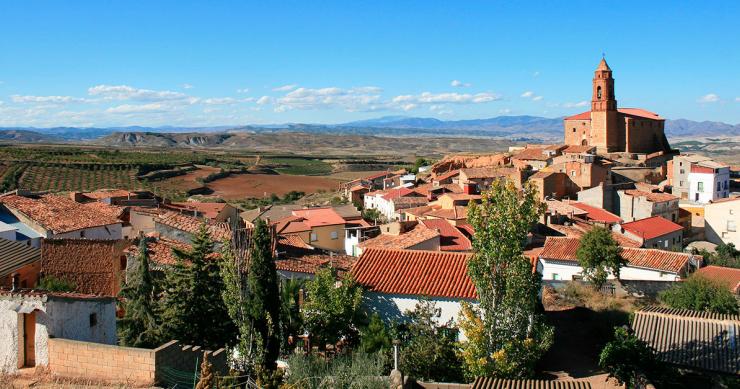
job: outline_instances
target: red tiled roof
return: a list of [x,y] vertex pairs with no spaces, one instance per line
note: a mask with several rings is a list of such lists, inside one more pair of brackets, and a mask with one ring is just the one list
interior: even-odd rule
[[0,196],[0,203],[21,213],[30,219],[56,234],[64,233],[83,229],[121,223],[118,219],[105,212],[101,212],[95,208],[78,203],[66,197],[51,195],[42,196],[37,199],[14,195]]
[[547,156],[549,155],[544,154],[544,148],[528,148],[513,156],[512,155],[512,159],[523,160],[529,160],[546,161],[552,157]]
[[[173,249],[175,249],[186,252],[190,251],[192,249],[191,245],[167,238],[160,237],[155,239],[151,238],[147,241],[147,251],[149,256],[150,266],[156,269],[159,266],[171,266],[177,263],[177,258],[173,252]],[[137,256],[139,247],[138,245],[132,245],[125,251],[130,255]],[[208,258],[211,259],[216,259],[220,258],[220,254],[217,252],[210,254]]]
[[179,230],[193,234],[197,233],[202,225],[205,223],[212,239],[219,241],[229,239],[231,234],[230,229],[227,223],[217,223],[209,221],[206,221],[193,217],[175,212],[170,211],[159,215],[155,220],[156,222]]
[[[619,108],[617,112],[630,116],[634,116],[656,120],[665,120],[657,114],[643,109],[637,108]],[[591,111],[587,111],[582,113],[567,117],[563,120],[591,120]]]
[[366,177],[363,179],[368,180],[373,180],[379,178],[389,176],[394,174],[390,172],[380,172],[382,173],[377,173]]
[[483,167],[479,168],[466,168],[459,170],[464,173],[468,179],[481,178],[494,178],[508,176],[518,172],[517,168],[495,167]]
[[349,191],[354,192],[358,191],[363,190],[369,191],[370,190],[369,186],[361,185],[355,185],[350,188]]
[[716,282],[728,288],[732,293],[740,293],[740,269],[717,266],[710,265],[700,269],[695,272],[695,276],[702,277]]
[[583,203],[577,202],[570,202],[570,204],[582,210],[587,212],[586,218],[590,220],[602,223],[617,223],[622,220],[618,216],[600,208],[594,207]]
[[564,149],[562,153],[571,153],[575,154],[586,153],[596,148],[594,146],[584,145],[570,145]]
[[398,206],[411,207],[417,207],[422,206],[428,203],[428,199],[425,197],[399,197],[392,200],[393,203],[396,209],[401,208]]
[[117,219],[121,219],[124,212],[124,208],[119,206],[111,205],[100,202],[93,202],[89,203],[83,203],[84,206],[95,210],[112,218]]
[[112,302],[115,301],[115,297],[97,295],[73,292],[55,292],[38,289],[19,289],[11,290],[0,287],[0,296],[9,297],[22,297],[41,298],[46,297],[79,300],[103,300]]
[[653,202],[665,202],[673,200],[678,200],[678,197],[668,193],[650,192],[638,190],[625,190],[625,194],[632,196],[639,197],[645,197],[648,201]]
[[281,234],[277,236],[277,244],[284,246],[289,246],[300,249],[312,249],[312,246],[308,245],[298,234]]
[[[570,238],[580,238],[587,232],[591,230],[594,226],[585,222],[574,221],[574,223],[570,226],[550,224],[548,227]],[[611,231],[612,238],[617,242],[617,244],[623,247],[633,247],[638,248],[642,246],[641,242],[635,241],[624,235]]]
[[374,238],[363,241],[358,246],[364,249],[370,248],[399,249],[406,249],[440,236],[440,233],[435,230],[420,224],[417,224],[412,230],[398,235],[382,234]]
[[382,196],[382,198],[389,201],[402,197],[408,196],[414,194],[418,194],[412,189],[403,187],[401,188],[390,189],[386,191],[387,193]]
[[98,200],[116,197],[122,197],[135,196],[135,194],[125,190],[117,189],[102,189],[96,191],[82,193],[82,195],[88,198]]
[[182,209],[192,211],[197,211],[197,213],[209,219],[216,218],[223,209],[228,205],[227,203],[209,202],[187,202],[173,202],[167,206],[178,209]]
[[468,276],[467,267],[467,262],[471,254],[461,253],[407,250],[366,249],[361,255],[353,270],[355,280],[369,290],[378,293],[454,298],[476,299],[477,295],[474,285]]
[[314,274],[322,268],[333,266],[337,270],[340,275],[351,270],[357,259],[355,257],[344,255],[307,255],[299,257],[275,260],[276,270],[309,274]]
[[443,181],[459,175],[460,174],[460,170],[452,170],[436,177],[434,181]]
[[454,226],[447,221],[442,219],[427,219],[420,222],[425,226],[431,229],[436,230],[440,233],[440,250],[445,251],[467,251],[472,249],[472,244],[468,238],[464,235]]
[[660,216],[653,216],[653,217],[642,219],[620,225],[625,230],[643,239],[647,240],[662,236],[682,230],[683,227]]
[[[659,250],[655,249],[648,249],[629,247],[622,247],[621,255],[627,261],[629,266],[638,267],[672,272],[677,273],[681,272],[685,267],[692,255],[684,253]],[[554,260],[572,262],[578,262],[576,253],[580,245],[580,239],[576,238],[562,237],[547,237],[543,248],[539,258]]]
[[591,120],[591,111],[587,111],[585,112],[567,117],[564,118],[564,120]]
[[475,231],[473,226],[470,224],[466,222],[465,223],[461,223],[457,222],[459,223],[455,226],[461,230],[465,231],[472,236],[476,235],[475,234]]
[[454,209],[434,209],[429,211],[424,214],[424,216],[435,217],[445,219],[455,220],[466,219],[467,217],[467,206],[454,206]]
[[307,209],[295,210],[292,212],[294,216],[305,219],[303,221],[307,226],[312,227],[330,225],[345,224],[345,219],[340,216],[333,208],[308,208]]

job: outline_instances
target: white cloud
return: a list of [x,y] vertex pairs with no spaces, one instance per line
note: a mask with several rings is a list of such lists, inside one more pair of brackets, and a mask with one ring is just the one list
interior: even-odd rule
[[194,88],[194,86],[188,83],[184,83],[182,86],[183,89],[190,89]]
[[84,102],[86,99],[67,96],[44,96],[16,95],[12,95],[11,100],[16,103],[36,103],[59,104],[63,104],[80,102]]
[[535,78],[539,77],[540,73],[539,71],[534,71],[536,72],[533,72],[532,76]]
[[225,97],[221,98],[212,98],[204,99],[202,102],[207,105],[226,105],[235,104],[239,102],[239,100],[229,97]]
[[453,87],[469,87],[472,85],[469,83],[463,83],[462,81],[456,80],[454,80],[449,84]]
[[710,93],[703,96],[697,100],[698,102],[703,103],[712,103],[717,102],[721,99],[720,98],[719,96],[713,93]]
[[185,94],[180,92],[168,91],[160,91],[145,89],[140,89],[125,85],[119,85],[115,86],[109,85],[97,85],[88,89],[88,93],[93,96],[98,96],[110,100],[125,100],[148,101],[188,100],[192,103],[196,102],[197,98],[192,98]]
[[335,87],[319,88],[317,89],[300,87],[275,100],[276,108],[276,112],[284,112],[288,110],[299,109],[305,110],[338,108],[350,111],[357,111],[367,109],[380,100],[380,94],[383,89],[376,87],[361,87],[346,89]]
[[263,96],[258,99],[257,98],[256,104],[260,105],[264,105],[268,104],[272,102],[272,98],[268,96]]
[[740,102],[740,97],[736,97],[735,100],[736,102]]
[[501,114],[508,114],[512,112],[513,111],[509,108],[503,108],[498,111]]
[[297,88],[297,85],[295,84],[288,84],[282,86],[276,87],[272,89],[273,91],[284,92],[290,91]]
[[242,89],[237,89],[236,92],[242,94],[248,93],[249,92],[249,88],[240,88]]
[[410,102],[426,104],[432,104],[447,103],[460,104],[473,103],[475,104],[495,101],[500,99],[500,96],[488,92],[473,94],[463,94],[451,92],[443,93],[438,93],[424,92],[418,95],[400,95],[393,98],[391,102],[396,104]]
[[589,102],[587,101],[581,101],[576,103],[570,102],[565,103],[564,102],[563,107],[566,108],[585,107],[589,105]]
[[133,105],[129,104],[125,104],[114,107],[109,108],[105,110],[106,113],[115,114],[127,114],[146,113],[167,112],[172,110],[160,103],[149,103],[151,104]]
[[533,101],[539,101],[543,99],[543,97],[542,96],[534,95],[536,94],[532,91],[524,91],[520,96],[520,97],[530,99]]

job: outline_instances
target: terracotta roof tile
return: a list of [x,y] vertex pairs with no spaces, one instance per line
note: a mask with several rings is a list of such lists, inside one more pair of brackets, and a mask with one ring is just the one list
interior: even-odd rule
[[131,242],[126,240],[51,239],[47,239],[42,243],[41,256],[41,270],[44,274],[53,276],[73,282],[76,286],[76,292],[95,295],[116,296],[120,288],[120,282],[122,271],[120,267],[120,259]]
[[[638,267],[680,273],[686,266],[692,255],[684,253],[666,251],[654,249],[647,249],[628,247],[622,247],[621,256],[628,261],[629,266]],[[580,239],[565,237],[547,237],[542,251],[540,257],[544,259],[571,262],[578,262],[576,253],[580,245]]]
[[593,221],[603,223],[617,223],[621,221],[620,217],[607,211],[603,209],[591,206],[583,203],[577,202],[569,202],[569,204],[574,206],[582,210],[587,212],[586,218]]
[[425,226],[431,229],[439,231],[440,237],[440,250],[445,251],[468,251],[472,249],[472,244],[468,238],[454,226],[445,220],[439,219],[428,219],[419,221]]
[[304,218],[303,223],[310,227],[314,227],[328,225],[336,225],[345,223],[345,219],[340,216],[333,208],[309,208],[305,209],[295,210],[292,212],[294,216]]
[[297,234],[281,234],[277,236],[277,244],[283,246],[288,246],[299,249],[312,249],[313,247],[309,245]]
[[411,196],[415,195],[419,196],[420,194],[409,188],[402,187],[400,188],[388,189],[384,195],[382,195],[382,198],[389,201],[402,197]]
[[200,219],[175,212],[170,211],[160,214],[155,220],[156,222],[191,234],[196,234],[204,223],[206,224],[208,230],[211,235],[212,239],[219,241],[229,239],[231,235],[229,227],[227,223],[217,223]]
[[361,255],[353,270],[355,280],[369,290],[377,293],[453,298],[476,299],[477,295],[474,285],[468,275],[467,264],[470,254],[461,253],[407,250],[366,249]]
[[467,218],[467,212],[468,208],[465,206],[454,206],[454,209],[434,209],[429,211],[424,214],[424,216],[434,217],[451,220],[461,220]]
[[528,148],[511,157],[512,159],[521,160],[529,160],[546,161],[550,159],[551,157],[545,154],[543,148]]
[[117,197],[124,197],[135,196],[135,194],[125,190],[117,189],[101,189],[95,191],[82,193],[82,195],[88,198],[98,200]]
[[191,211],[195,211],[199,214],[209,219],[213,219],[217,217],[228,205],[227,203],[209,202],[198,202],[190,201],[188,202],[174,202],[163,206],[168,208],[181,209]]
[[564,118],[564,120],[586,120],[590,121],[591,119],[591,111],[587,111],[579,114],[574,115],[567,117]]
[[33,298],[55,298],[77,300],[97,300],[113,302],[115,301],[115,297],[81,293],[75,292],[55,292],[38,289],[21,289],[11,290],[4,288],[0,288],[0,296],[12,298],[16,297]]
[[468,168],[460,169],[460,171],[466,175],[468,179],[485,178],[492,178],[503,177],[511,175],[518,172],[517,168],[496,167],[482,167],[480,168]]
[[620,225],[625,230],[643,239],[647,240],[655,238],[679,231],[683,230],[683,226],[670,221],[660,216],[653,216],[653,217],[642,219]]
[[429,228],[418,223],[412,230],[399,235],[381,234],[374,238],[363,241],[358,246],[364,249],[376,248],[393,249],[406,249],[438,237],[441,235],[437,230]]
[[564,153],[578,154],[592,152],[595,148],[595,146],[583,145],[570,145],[564,149],[563,152]]
[[653,202],[665,202],[674,200],[678,200],[679,198],[671,194],[666,193],[654,192],[650,192],[634,189],[636,190],[625,190],[625,194],[636,197],[645,197],[648,201]]
[[305,255],[299,257],[283,259],[279,259],[275,261],[277,270],[309,274],[314,274],[320,269],[328,267],[334,267],[340,275],[351,270],[358,258],[345,255]]
[[740,293],[740,269],[717,266],[710,265],[700,269],[695,272],[695,276],[706,278],[719,283],[727,287],[732,292],[736,294]]
[[56,234],[64,233],[83,229],[121,223],[115,218],[108,213],[102,212],[93,207],[78,203],[68,198],[54,195],[46,195],[39,198],[32,198],[15,195],[0,196],[0,203],[21,213],[30,219]]

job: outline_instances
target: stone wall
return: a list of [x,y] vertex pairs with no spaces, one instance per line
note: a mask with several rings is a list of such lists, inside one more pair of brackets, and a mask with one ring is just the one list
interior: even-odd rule
[[[175,340],[169,342],[155,349],[133,348],[55,338],[48,340],[49,348],[49,370],[56,375],[140,386],[149,386],[166,381],[166,375],[168,371],[176,370],[180,372],[192,373],[198,368],[203,357],[204,350],[197,346],[184,345]],[[207,351],[215,373],[224,374],[228,372],[226,353],[223,348],[213,352]]]

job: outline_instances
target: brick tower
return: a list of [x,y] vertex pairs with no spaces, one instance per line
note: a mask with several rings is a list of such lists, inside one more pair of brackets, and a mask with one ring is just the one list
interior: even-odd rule
[[595,72],[594,78],[592,83],[593,87],[591,110],[591,135],[590,144],[600,150],[608,152],[615,151],[622,151],[619,146],[625,142],[620,136],[621,131],[618,125],[618,113],[614,90],[614,80],[612,76],[612,71],[603,57]]

